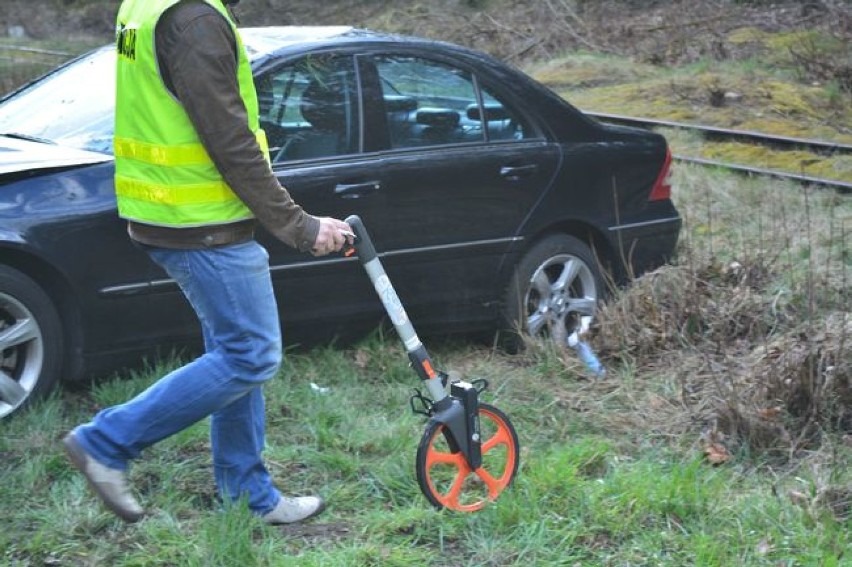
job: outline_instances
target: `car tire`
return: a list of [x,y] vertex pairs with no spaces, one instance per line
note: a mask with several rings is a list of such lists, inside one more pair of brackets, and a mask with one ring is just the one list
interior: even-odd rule
[[564,344],[567,338],[580,324],[580,318],[585,315],[594,316],[597,302],[605,298],[604,281],[597,261],[588,245],[575,237],[565,234],[554,234],[544,238],[526,252],[517,266],[507,287],[503,312],[505,335],[503,343],[506,349],[513,353],[522,350],[528,339],[549,340]]
[[56,385],[62,365],[62,332],[60,320],[55,306],[43,289],[32,279],[18,270],[5,266],[0,266],[0,419],[7,417],[30,403],[47,395]]

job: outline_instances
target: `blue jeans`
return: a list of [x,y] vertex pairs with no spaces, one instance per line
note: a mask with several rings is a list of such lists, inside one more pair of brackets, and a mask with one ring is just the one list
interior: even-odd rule
[[264,447],[265,422],[262,384],[276,374],[282,359],[281,334],[266,250],[254,241],[211,249],[179,250],[146,247],[148,253],[179,285],[200,320],[206,352],[195,360],[163,377],[149,388],[128,402],[100,411],[91,422],[78,428],[76,435],[79,442],[92,457],[109,467],[126,470],[129,461],[138,457],[143,449],[209,416],[215,480],[221,497],[226,502],[245,497],[251,509],[261,515],[273,510],[280,497],[260,456]]

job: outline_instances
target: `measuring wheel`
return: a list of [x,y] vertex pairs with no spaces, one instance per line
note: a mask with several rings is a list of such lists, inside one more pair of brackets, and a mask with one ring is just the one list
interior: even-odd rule
[[416,472],[420,488],[432,505],[463,512],[475,512],[497,498],[511,483],[517,471],[519,462],[519,444],[517,435],[507,416],[495,407],[479,402],[479,395],[489,386],[486,379],[449,381],[449,375],[436,370],[426,349],[420,340],[387,275],[363,223],[357,215],[351,215],[345,220],[354,232],[347,237],[354,239],[345,255],[357,254],[406,349],[412,366],[426,388],[427,396],[417,389],[410,400],[412,411],[430,417],[418,448],[416,460]]
[[487,503],[496,499],[502,491],[510,485],[517,471],[519,460],[519,441],[515,430],[508,418],[501,410],[484,403],[479,403],[478,414],[480,425],[482,464],[478,469],[472,470],[464,455],[456,446],[447,426],[435,420],[430,420],[419,445],[416,460],[416,472],[419,485],[423,493],[433,505],[463,512],[474,512],[484,507]]

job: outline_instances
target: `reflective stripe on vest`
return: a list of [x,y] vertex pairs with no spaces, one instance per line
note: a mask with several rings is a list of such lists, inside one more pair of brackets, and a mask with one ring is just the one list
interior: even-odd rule
[[[161,15],[180,0],[125,0],[119,9],[117,30],[118,76],[116,95],[116,117],[114,147],[116,168],[115,183],[119,215],[124,218],[148,224],[175,227],[185,227],[227,223],[253,217],[252,213],[227,185],[208,155],[184,109],[167,89],[159,73],[155,42],[155,27]],[[258,105],[249,61],[238,32],[221,0],[204,0],[227,19],[235,34],[239,57],[237,78],[241,96],[248,112],[248,127],[256,135],[261,149],[268,158],[268,148],[265,135],[258,125]]]
[[[167,166],[207,165],[213,163],[202,143],[177,146],[165,146],[157,145],[126,138],[120,138],[116,136],[114,140],[114,154],[116,158],[128,158],[154,165]],[[263,153],[268,156],[268,144],[265,133],[261,128],[254,133]]]

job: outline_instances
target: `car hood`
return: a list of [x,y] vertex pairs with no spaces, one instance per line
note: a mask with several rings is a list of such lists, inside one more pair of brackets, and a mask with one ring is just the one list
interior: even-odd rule
[[109,155],[46,143],[27,140],[4,136],[0,136],[0,175],[34,170],[93,164],[112,161],[113,157]]

